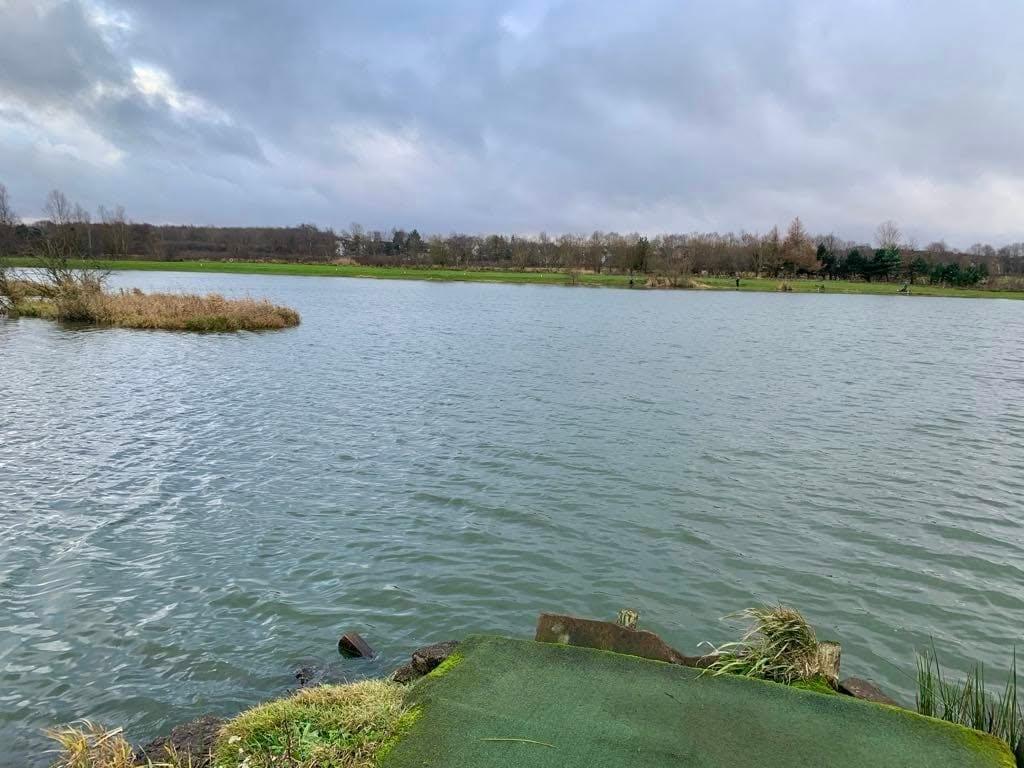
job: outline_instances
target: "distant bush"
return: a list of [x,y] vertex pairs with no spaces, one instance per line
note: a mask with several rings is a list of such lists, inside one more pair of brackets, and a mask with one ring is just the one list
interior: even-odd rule
[[955,262],[947,264],[938,263],[933,265],[929,273],[929,280],[932,284],[949,285],[960,287],[971,287],[976,285],[988,276],[988,269],[983,265],[970,264],[964,267]]

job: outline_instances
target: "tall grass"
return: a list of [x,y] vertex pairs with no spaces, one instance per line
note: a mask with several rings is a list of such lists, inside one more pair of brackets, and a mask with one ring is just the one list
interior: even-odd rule
[[747,609],[735,615],[750,621],[750,626],[740,641],[724,644],[712,652],[719,657],[709,665],[708,670],[714,674],[732,674],[766,679],[787,684],[812,678],[822,673],[820,668],[819,643],[813,628],[797,610],[780,605]]
[[55,287],[25,284],[18,286],[13,298],[13,314],[59,320],[129,328],[198,331],[231,331],[279,329],[298,325],[300,321],[298,313],[289,308],[272,304],[267,300],[248,298],[230,299],[218,294],[201,295],[162,293],[144,293],[139,290],[108,292],[97,285],[72,284]]
[[51,768],[136,768],[140,766],[147,768],[198,768],[191,755],[182,755],[169,745],[164,756],[158,761],[148,760],[140,763],[121,729],[108,730],[93,722],[84,720],[77,723],[48,731],[47,735],[59,744],[58,757]]
[[989,693],[986,685],[984,665],[978,664],[961,680],[951,680],[945,675],[934,647],[917,654],[917,708],[919,713],[986,732],[1001,738],[1013,749],[1019,749],[1024,737],[1024,721],[1017,690],[1018,684],[1016,654],[1014,649],[1007,682],[1001,693],[994,695]]
[[98,314],[99,322],[122,327],[202,331],[224,331],[278,329],[298,325],[300,320],[298,313],[289,308],[272,304],[269,300],[248,298],[230,299],[217,294],[201,295],[161,293],[144,293],[136,290],[104,295]]

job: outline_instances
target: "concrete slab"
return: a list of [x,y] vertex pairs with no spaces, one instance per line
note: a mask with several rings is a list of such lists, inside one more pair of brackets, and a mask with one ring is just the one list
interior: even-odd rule
[[681,768],[1015,768],[1015,759],[1003,743],[992,737],[894,708],[841,696],[830,696],[742,678],[702,676],[699,670],[596,650],[498,638],[476,637],[466,640],[452,658],[413,687],[411,697],[421,709],[420,719],[382,760],[382,768]]

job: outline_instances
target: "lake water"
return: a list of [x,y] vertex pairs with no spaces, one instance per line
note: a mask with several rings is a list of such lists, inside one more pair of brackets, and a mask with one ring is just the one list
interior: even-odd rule
[[[1004,668],[1024,626],[1024,303],[982,300],[642,291],[317,278],[120,273],[115,285],[265,296],[299,309],[304,323],[298,329],[262,334],[212,335],[65,328],[40,320],[0,321],[0,765],[37,764],[43,727],[85,716],[125,728],[136,741],[206,712],[230,714],[291,687],[293,669],[305,663],[334,664],[337,673],[355,676],[391,671],[416,646],[484,631],[528,637],[542,609],[611,619],[621,607],[637,607],[643,625],[688,652],[735,635],[721,616],[753,604],[780,600],[801,608],[824,635],[843,642],[843,672],[871,678],[912,702],[914,650],[933,640],[953,668],[977,659]],[[339,660],[334,645],[343,630],[357,630],[382,653],[377,661]]]

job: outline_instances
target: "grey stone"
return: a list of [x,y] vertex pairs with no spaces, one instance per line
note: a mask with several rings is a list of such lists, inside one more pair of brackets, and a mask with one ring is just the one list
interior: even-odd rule
[[447,641],[419,648],[413,652],[409,663],[399,668],[391,675],[391,679],[402,684],[407,684],[427,674],[438,666],[449,657],[459,645],[459,641]]
[[425,675],[437,667],[451,655],[458,646],[459,641],[448,641],[434,644],[415,650],[412,654],[411,659],[412,665],[421,675]]

